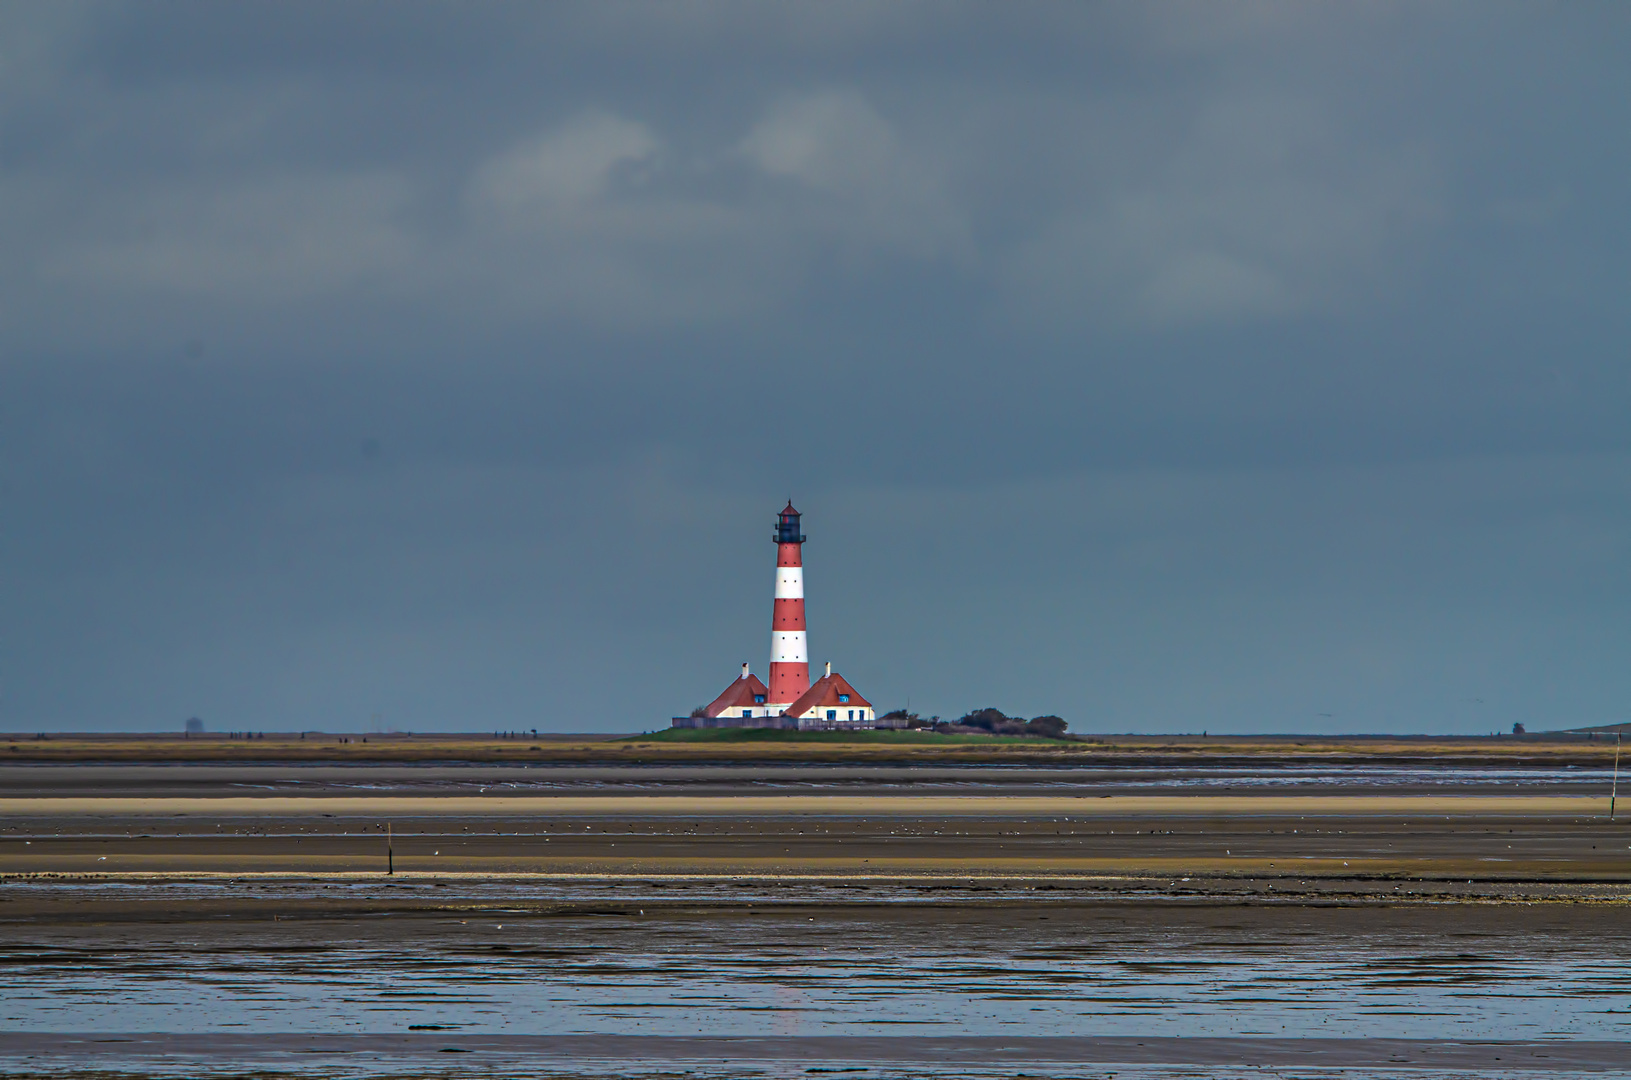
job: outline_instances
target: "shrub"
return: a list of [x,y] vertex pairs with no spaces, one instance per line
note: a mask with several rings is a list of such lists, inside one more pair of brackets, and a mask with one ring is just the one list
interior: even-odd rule
[[940,725],[949,730],[978,730],[997,735],[1023,735],[1052,738],[1063,738],[1068,725],[1066,721],[1055,715],[1039,716],[1028,721],[1021,717],[1012,717],[993,707],[985,707],[966,714],[952,725]]
[[958,725],[985,730],[997,734],[1015,723],[1023,724],[1023,722],[1010,717],[993,707],[985,707],[966,714],[954,723]]
[[1055,715],[1045,715],[1033,718],[1025,724],[1027,734],[1037,735],[1050,738],[1063,738],[1069,723]]

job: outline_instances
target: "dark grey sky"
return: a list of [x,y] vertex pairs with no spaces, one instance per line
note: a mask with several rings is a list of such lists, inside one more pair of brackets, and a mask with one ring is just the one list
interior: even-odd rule
[[978,706],[1063,715],[1080,731],[1484,731],[1622,720],[1631,704],[1631,9],[1622,3],[769,4],[51,3],[0,5],[0,729],[173,728],[194,714],[214,728],[640,730],[714,696],[744,659],[766,666],[774,513],[790,493],[804,512],[812,661],[830,659],[879,705],[950,715]]

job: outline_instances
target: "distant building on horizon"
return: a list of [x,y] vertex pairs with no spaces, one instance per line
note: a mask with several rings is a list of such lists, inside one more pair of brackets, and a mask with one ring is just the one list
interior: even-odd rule
[[776,522],[777,560],[772,621],[771,655],[768,685],[752,674],[748,663],[742,663],[740,676],[695,716],[672,718],[674,728],[732,727],[814,730],[870,729],[882,726],[871,703],[827,663],[823,677],[811,685],[809,677],[801,550],[806,538],[801,531],[801,516],[789,500]]

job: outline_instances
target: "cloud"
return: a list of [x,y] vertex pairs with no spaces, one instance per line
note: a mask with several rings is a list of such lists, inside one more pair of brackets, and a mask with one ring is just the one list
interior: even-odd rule
[[475,166],[463,196],[464,216],[450,245],[449,258],[460,292],[482,298],[482,307],[508,318],[552,318],[608,329],[639,329],[735,318],[775,302],[777,274],[766,253],[766,238],[754,230],[749,209],[714,194],[708,169],[666,142],[647,124],[597,108],[516,141]]
[[774,101],[733,148],[665,137],[643,122],[602,110],[586,112],[500,151],[474,169],[465,197],[469,231],[460,238],[458,257],[467,279],[489,297],[507,297],[508,306],[609,327],[636,328],[759,317],[787,308],[827,253],[836,251],[854,272],[888,259],[927,260],[967,254],[967,227],[934,176],[904,149],[890,124],[857,91],[830,90]]
[[829,91],[777,102],[754,127],[742,144],[743,151],[765,174],[794,178],[812,187],[832,191],[861,192],[892,181],[900,153],[893,130],[860,95],[852,91]]
[[764,176],[788,181],[794,194],[794,226],[808,235],[839,237],[850,252],[899,254],[920,259],[951,258],[966,262],[973,256],[969,224],[947,192],[943,174],[905,149],[894,129],[861,94],[851,89],[828,89],[773,102],[740,145],[742,153]]
[[907,150],[888,121],[858,91],[841,89],[776,99],[732,138],[711,141],[600,107],[508,141],[467,164],[450,214],[437,208],[444,199],[433,176],[406,168],[285,172],[244,176],[230,170],[148,178],[105,200],[68,186],[42,199],[59,226],[39,236],[38,279],[52,289],[92,289],[101,296],[194,298],[251,311],[338,295],[441,311],[490,324],[531,325],[543,319],[616,332],[766,317],[794,306],[802,289],[837,257],[846,273],[866,275],[894,260],[970,259],[969,228],[935,171]]
[[1000,273],[1006,308],[1015,321],[1048,329],[1104,323],[1155,326],[1279,318],[1346,307],[1387,288],[1389,273],[1439,214],[1438,182],[1430,158],[1413,146],[1369,147],[1344,134],[1311,103],[1245,99],[1211,104],[1198,111],[1183,138],[1057,217],[1008,253]]
[[400,218],[412,197],[412,187],[399,175],[377,174],[274,176],[200,191],[161,190],[120,198],[98,212],[44,262],[43,276],[63,285],[205,296],[255,308],[358,287],[377,288],[423,258],[425,245]]
[[570,209],[572,205],[602,194],[618,168],[651,162],[659,147],[658,138],[644,125],[602,112],[590,112],[572,119],[562,127],[507,150],[478,168],[471,186],[471,200],[478,209],[501,213],[506,225],[523,225]]
[[1127,5],[1111,15],[1129,44],[1155,52],[1189,56],[1234,56],[1270,53],[1286,49],[1299,50],[1335,41],[1353,42],[1372,30],[1395,31],[1405,15],[1414,16],[1419,27],[1423,14],[1418,7],[1388,0],[1362,5],[1313,5],[1292,0],[1234,0],[1226,5],[1200,0],[1179,0],[1158,5]]

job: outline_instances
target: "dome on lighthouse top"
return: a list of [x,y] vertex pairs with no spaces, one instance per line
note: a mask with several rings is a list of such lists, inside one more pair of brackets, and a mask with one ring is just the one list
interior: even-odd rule
[[802,544],[806,539],[800,530],[800,513],[793,507],[790,498],[785,508],[778,515],[776,526],[776,532],[773,539],[782,544]]

